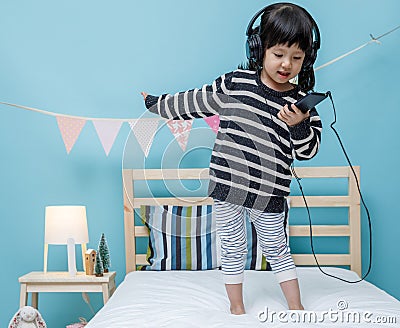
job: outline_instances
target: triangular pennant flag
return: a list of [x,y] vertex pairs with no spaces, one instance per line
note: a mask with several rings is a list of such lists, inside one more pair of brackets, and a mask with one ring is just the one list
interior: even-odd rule
[[129,122],[131,129],[133,132],[146,157],[148,156],[155,134],[159,124],[159,119],[139,119],[133,122]]
[[94,126],[98,136],[102,144],[104,150],[106,154],[107,157],[112,147],[118,133],[122,124],[122,121],[116,120],[93,120],[92,122]]
[[60,131],[66,148],[67,154],[69,154],[73,147],[80,133],[86,122],[86,119],[73,118],[61,116],[56,116],[57,121],[58,125]]
[[220,117],[217,115],[213,115],[215,116],[212,116],[204,118],[204,121],[211,127],[213,131],[217,134],[218,132],[220,121]]
[[193,121],[189,120],[171,120],[167,122],[168,126],[178,143],[182,150],[185,151],[189,137],[190,131],[191,130]]

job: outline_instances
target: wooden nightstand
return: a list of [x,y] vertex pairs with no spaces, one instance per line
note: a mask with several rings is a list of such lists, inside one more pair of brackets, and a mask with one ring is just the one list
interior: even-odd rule
[[32,293],[32,306],[38,309],[38,292],[103,292],[103,300],[105,304],[116,289],[115,280],[116,272],[112,272],[104,273],[104,277],[97,277],[93,275],[87,275],[83,272],[78,272],[76,276],[70,276],[68,272],[49,272],[45,273],[41,272],[31,272],[19,278],[19,281],[21,285],[20,294],[20,307],[27,305],[27,301],[28,293]]

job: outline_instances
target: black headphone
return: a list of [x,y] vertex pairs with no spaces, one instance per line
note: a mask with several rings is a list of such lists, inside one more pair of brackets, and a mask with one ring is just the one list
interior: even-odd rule
[[[249,23],[246,32],[247,39],[246,44],[246,55],[249,61],[254,63],[259,67],[264,55],[263,50],[262,42],[260,36],[260,26],[253,28],[255,21],[267,10],[272,6],[277,4],[273,4],[265,7],[255,14]],[[317,25],[315,21],[309,13],[303,8],[297,5],[290,3],[279,3],[285,5],[295,6],[301,9],[305,13],[312,23],[313,27],[313,42],[311,52],[305,59],[302,67],[302,71],[311,70],[315,62],[320,45],[320,33]]]

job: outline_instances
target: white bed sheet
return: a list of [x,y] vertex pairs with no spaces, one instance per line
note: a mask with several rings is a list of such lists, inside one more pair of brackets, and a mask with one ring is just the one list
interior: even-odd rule
[[[229,314],[229,303],[226,296],[221,271],[217,270],[203,271],[133,272],[128,274],[105,306],[95,315],[85,328],[160,327],[308,327],[330,327],[334,326],[361,327],[400,327],[400,302],[382,290],[365,281],[355,284],[349,284],[323,275],[317,268],[297,268],[302,298],[306,312],[287,312],[286,301],[272,272],[245,271],[244,296],[247,315],[236,316]],[[327,272],[349,280],[355,280],[359,278],[355,273],[348,270],[336,268],[324,268]],[[347,309],[341,310],[337,308],[347,304]],[[314,323],[315,318],[321,322]],[[323,311],[332,311],[324,314]],[[380,323],[384,321],[392,323]]]

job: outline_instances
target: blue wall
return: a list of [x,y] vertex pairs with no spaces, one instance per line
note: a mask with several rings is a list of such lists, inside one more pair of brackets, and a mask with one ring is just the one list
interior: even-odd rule
[[[268,2],[262,1],[205,0],[198,2],[180,0],[162,1],[99,1],[1,0],[0,5],[0,100],[67,114],[94,117],[139,117],[145,111],[139,91],[145,90],[155,94],[183,90],[210,82],[222,73],[233,69],[244,60],[245,31],[248,21],[256,11]],[[121,283],[125,269],[124,256],[121,164],[125,142],[129,132],[127,124],[122,127],[109,156],[105,156],[93,127],[88,121],[71,153],[67,155],[54,117],[0,105],[0,121],[1,159],[0,178],[2,189],[0,202],[2,266],[0,273],[2,284],[2,309],[0,313],[0,326],[4,327],[19,307],[19,290],[18,277],[30,271],[43,269],[44,207],[51,204],[83,204],[87,206],[90,240],[89,247],[96,247],[102,231],[106,234],[111,253],[112,269],[118,272],[117,281]],[[368,280],[400,299],[398,233],[400,226],[397,211],[399,176],[395,168],[399,157],[396,132],[400,118],[398,93],[400,46],[400,30],[382,39],[382,45],[373,44],[353,55],[317,73],[317,90],[332,90],[336,102],[339,128],[354,164],[361,166],[363,193],[371,211],[374,236],[373,251],[373,268]],[[358,0],[308,1],[295,1],[308,8],[321,26],[322,41],[317,66],[367,41],[371,32],[377,36],[399,24],[400,1],[394,0]],[[41,312],[50,327],[62,327],[82,316],[90,318],[92,313],[78,294],[40,294],[39,299]],[[347,165],[328,124],[333,119],[329,102],[324,102],[319,109],[325,128],[321,153],[309,165]],[[188,163],[208,158],[213,136],[201,121],[193,124],[197,132],[190,137],[189,148],[204,147],[186,156]],[[49,270],[66,270],[65,249],[60,246],[50,247]],[[173,137],[164,131],[159,134],[146,163],[153,163]],[[134,140],[129,150],[135,165],[144,165],[143,155]],[[363,213],[363,266],[365,271],[368,260],[366,218]],[[101,295],[90,294],[96,311],[101,305]]]

